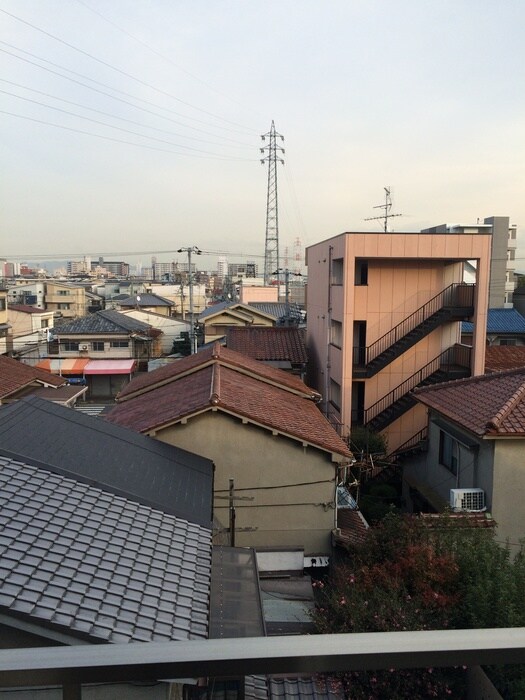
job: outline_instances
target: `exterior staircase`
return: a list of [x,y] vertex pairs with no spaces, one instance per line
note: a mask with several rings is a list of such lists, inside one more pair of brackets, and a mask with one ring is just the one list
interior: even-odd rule
[[414,388],[440,383],[470,376],[471,347],[457,344],[445,351],[374,404],[364,411],[364,423],[372,432],[379,432],[389,425],[416,404],[416,400],[411,393]]
[[427,302],[383,336],[366,348],[354,348],[353,375],[355,379],[372,377],[440,325],[452,321],[466,320],[474,314],[474,294],[475,284],[454,283]]

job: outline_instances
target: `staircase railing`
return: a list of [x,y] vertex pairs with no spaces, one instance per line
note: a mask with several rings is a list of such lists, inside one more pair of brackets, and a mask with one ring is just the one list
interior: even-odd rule
[[423,428],[388,455],[389,458],[395,458],[400,457],[401,453],[406,452],[414,448],[428,438],[428,427],[426,426]]
[[365,425],[378,415],[414,388],[439,369],[446,371],[452,366],[458,366],[470,368],[471,364],[471,352],[472,348],[468,346],[456,344],[443,352],[415,373],[405,380],[386,395],[373,404],[368,408],[364,410],[364,423]]
[[443,308],[451,307],[468,308],[473,306],[475,284],[459,283],[453,283],[432,298],[373,343],[365,348],[354,347],[354,364],[367,364],[434,314]]

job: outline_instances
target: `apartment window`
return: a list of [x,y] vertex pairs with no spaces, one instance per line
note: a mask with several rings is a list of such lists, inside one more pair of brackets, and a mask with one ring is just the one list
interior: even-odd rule
[[102,352],[104,351],[105,347],[105,345],[103,341],[95,341],[92,343],[92,347],[93,351]]
[[331,378],[330,379],[330,402],[335,408],[339,410],[341,406],[341,388],[340,384]]
[[340,321],[332,320],[331,323],[331,335],[330,340],[331,344],[339,348],[343,347],[342,346],[343,336],[342,324]]
[[59,303],[58,302],[57,307],[59,310],[69,310],[70,308],[70,304],[68,303]]
[[4,298],[0,298],[0,311],[4,311],[6,308],[6,299]]
[[331,280],[331,285],[342,285],[344,277],[344,263],[343,258],[338,258],[333,260],[332,259]]
[[70,293],[66,290],[58,290],[57,295],[62,296],[68,296],[69,294]]
[[500,345],[510,346],[514,346],[518,345],[518,340],[515,336],[514,338],[510,337],[508,338],[501,338],[500,341]]
[[354,284],[357,286],[364,286],[368,285],[368,261],[364,260],[356,260],[355,267],[355,273]]
[[48,328],[49,326],[49,320],[47,319],[41,319],[40,326],[42,328]]
[[457,476],[458,472],[459,452],[459,443],[454,438],[444,431],[440,431],[439,454],[439,460],[440,464],[446,467],[453,475]]
[[65,341],[62,345],[65,351],[79,351],[79,342],[77,341]]
[[111,341],[110,346],[112,348],[128,348],[129,346],[129,341],[125,340],[114,340],[116,341]]

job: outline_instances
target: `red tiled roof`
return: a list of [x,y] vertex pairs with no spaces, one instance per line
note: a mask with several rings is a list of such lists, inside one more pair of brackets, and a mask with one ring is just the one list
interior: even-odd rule
[[306,364],[307,356],[303,329],[288,327],[254,327],[242,328],[232,327],[227,329],[227,347],[259,361],[285,360],[295,363]]
[[316,391],[306,386],[298,377],[267,365],[240,353],[224,347],[217,342],[211,347],[177,361],[161,367],[153,371],[135,378],[118,394],[117,401],[125,401],[139,394],[156,389],[163,384],[178,380],[182,375],[194,372],[211,363],[218,362],[222,365],[231,367],[241,374],[255,376],[262,381],[280,386],[283,389],[311,398],[320,396]]
[[503,346],[489,346],[486,348],[485,365],[485,372],[493,372],[525,367],[525,346]]
[[508,436],[525,435],[525,368],[483,375],[414,390],[414,397],[422,403],[463,427],[478,435],[489,435]]
[[471,512],[461,513],[448,512],[444,513],[421,513],[412,516],[420,519],[425,526],[431,529],[438,529],[447,526],[447,527],[453,524],[455,528],[462,529],[494,529],[497,525],[496,521],[492,518],[491,514],[484,512]]
[[181,376],[178,380],[163,384],[152,390],[120,403],[106,415],[105,419],[141,432],[146,432],[177,422],[186,417],[214,408],[250,421],[324,450],[348,457],[352,454],[346,445],[319,410],[313,401],[267,382],[259,377],[245,374],[216,360],[192,373]]
[[44,370],[36,368],[4,355],[0,355],[0,399],[12,394],[24,387],[36,382],[43,383],[54,386],[61,386],[67,382],[63,377],[58,377]]
[[337,526],[340,532],[335,537],[336,543],[346,545],[350,544],[357,545],[363,544],[367,538],[369,527],[360,511],[350,508],[339,508],[337,512]]

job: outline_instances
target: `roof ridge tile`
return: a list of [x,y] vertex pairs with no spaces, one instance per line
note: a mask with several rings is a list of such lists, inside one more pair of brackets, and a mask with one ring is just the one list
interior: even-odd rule
[[510,414],[523,399],[525,395],[525,380],[509,399],[505,402],[501,408],[495,415],[495,416],[488,421],[486,427],[496,429],[496,430],[500,428],[504,419]]

